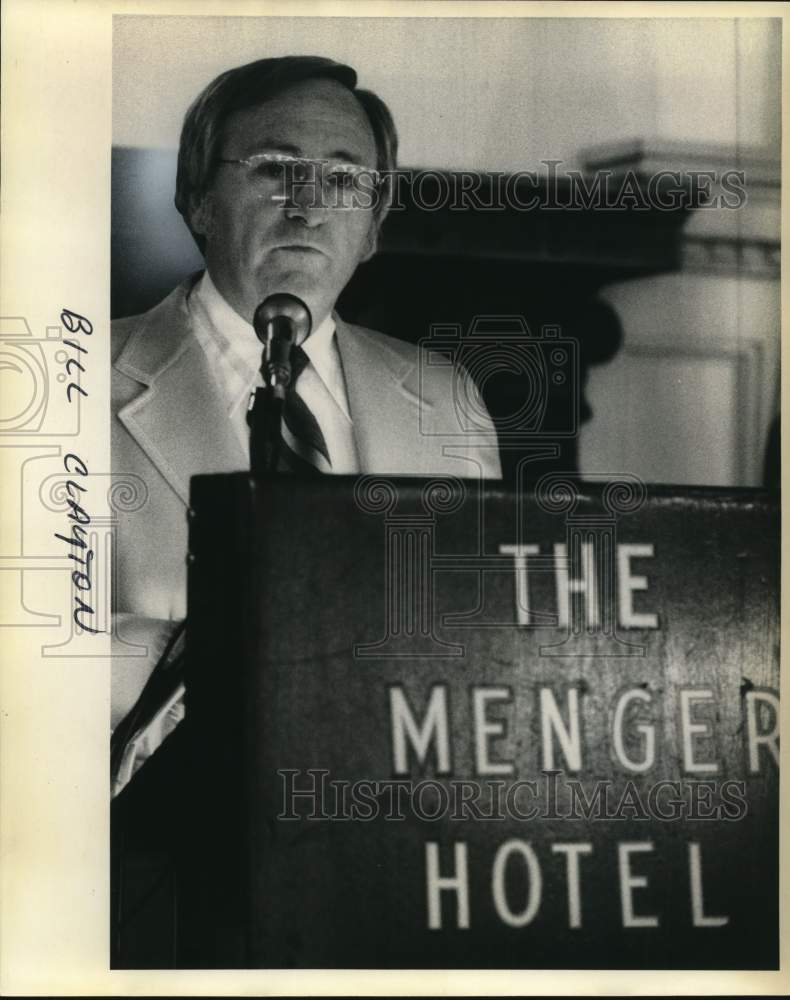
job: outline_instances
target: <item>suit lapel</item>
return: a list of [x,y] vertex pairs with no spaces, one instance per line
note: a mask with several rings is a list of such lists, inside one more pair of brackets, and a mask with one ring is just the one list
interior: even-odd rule
[[191,333],[187,296],[194,278],[180,286],[141,321],[141,326],[131,334],[115,365],[118,370],[142,383],[147,388],[119,412],[119,418],[156,467],[185,503],[189,502],[189,479],[196,474],[238,471],[247,468],[249,463],[217,391],[198,341]]
[[429,400],[420,400],[417,368],[380,337],[360,327],[353,327],[335,316],[339,351],[341,358],[361,470],[365,472],[390,473],[417,473],[424,470],[426,453],[431,447],[425,433],[430,425],[432,405]]

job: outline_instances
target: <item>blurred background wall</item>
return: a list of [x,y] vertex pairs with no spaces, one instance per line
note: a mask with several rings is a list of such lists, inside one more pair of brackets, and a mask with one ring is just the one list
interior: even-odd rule
[[[586,392],[592,415],[578,437],[578,465],[582,472],[633,472],[652,482],[752,486],[761,483],[766,437],[778,408],[779,278],[780,21],[767,19],[523,19],[122,17],[114,18],[113,143],[113,312],[120,315],[146,306],[202,262],[172,202],[176,150],[182,118],[193,97],[222,70],[260,57],[299,53],[323,54],[356,67],[361,85],[377,91],[390,106],[399,129],[402,165],[488,171],[540,170],[545,159],[592,171],[613,156],[643,169],[744,169],[748,202],[739,211],[699,209],[684,221],[673,264],[650,274],[612,274],[595,288],[597,296],[615,311],[623,334],[619,351],[588,370]],[[523,288],[530,289],[531,259],[524,253]],[[412,340],[428,334],[427,328],[408,331]],[[596,267],[589,251],[580,266]]]

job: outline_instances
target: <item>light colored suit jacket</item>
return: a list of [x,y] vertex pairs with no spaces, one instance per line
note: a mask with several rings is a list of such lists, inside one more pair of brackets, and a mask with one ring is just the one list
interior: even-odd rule
[[[192,331],[187,296],[199,275],[192,275],[150,312],[113,323],[113,415],[112,464],[117,496],[126,497],[118,522],[114,604],[117,611],[166,620],[185,617],[187,522],[190,477],[196,474],[238,471],[249,468],[249,459],[223,409],[203,351]],[[424,367],[420,376],[418,347],[348,323],[336,317],[337,337],[361,469],[363,473],[501,477],[493,425],[465,440],[453,401],[453,369],[446,367]]]

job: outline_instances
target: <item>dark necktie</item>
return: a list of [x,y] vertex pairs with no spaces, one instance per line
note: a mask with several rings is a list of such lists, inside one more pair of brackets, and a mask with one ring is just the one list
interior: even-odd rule
[[309,362],[308,356],[300,346],[294,346],[291,351],[291,379],[285,398],[281,431],[282,441],[278,470],[304,475],[314,475],[331,472],[331,462],[325,439],[319,425],[312,412],[296,390],[297,381]]

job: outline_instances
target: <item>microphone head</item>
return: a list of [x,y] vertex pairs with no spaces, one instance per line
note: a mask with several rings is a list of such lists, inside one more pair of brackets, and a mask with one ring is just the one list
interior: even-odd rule
[[301,342],[311,333],[312,319],[311,314],[306,304],[298,297],[292,294],[283,292],[270,295],[260,303],[256,309],[253,320],[253,324],[257,338],[265,345],[267,341],[267,326],[276,321],[278,326],[286,325],[292,332],[294,342]]

